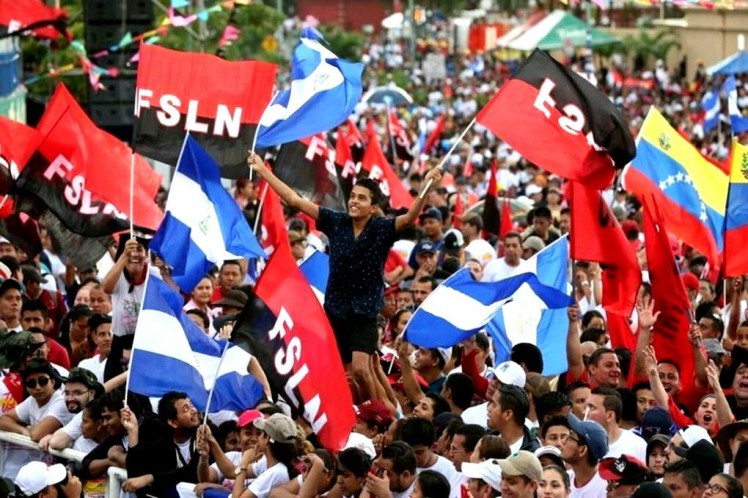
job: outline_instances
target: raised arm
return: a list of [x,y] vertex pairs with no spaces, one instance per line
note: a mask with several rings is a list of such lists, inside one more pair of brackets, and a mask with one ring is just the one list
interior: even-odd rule
[[577,379],[581,377],[585,368],[583,360],[580,341],[578,328],[579,306],[576,304],[567,309],[569,323],[566,346],[568,366],[568,375],[572,378]]
[[249,167],[265,180],[289,207],[299,210],[316,220],[319,216],[319,207],[312,202],[300,196],[292,189],[277,177],[272,172],[264,163],[258,154],[251,154],[247,160]]
[[713,391],[714,391],[717,415],[717,421],[720,427],[723,427],[735,421],[735,418],[719,382],[719,370],[713,361],[709,359],[709,363],[706,368],[706,373],[709,384]]
[[[417,196],[414,200],[406,214],[401,215],[396,218],[396,230],[398,231],[402,230],[408,226],[413,224],[422,210],[425,204],[425,195],[421,196]],[[427,184],[431,180],[432,188],[440,183],[442,175],[441,169],[437,168],[432,168],[426,175],[424,179],[424,184]]]
[[[732,287],[732,293],[731,306],[728,318],[727,329],[727,337],[734,342],[736,338],[738,328],[741,320],[740,319],[741,299],[743,291],[743,279],[739,277],[730,279]],[[727,285],[727,280],[724,284]]]
[[133,238],[127,241],[125,245],[125,249],[113,267],[109,271],[102,281],[102,287],[105,292],[112,295],[116,289],[119,279],[129,259],[132,252],[136,249],[139,243]]
[[636,348],[632,357],[635,358],[634,363],[634,371],[635,379],[642,379],[647,378],[648,374],[643,359],[643,353],[645,349],[650,343],[650,333],[656,321],[659,316],[660,312],[654,312],[654,300],[649,300],[641,305],[638,310],[639,330],[637,337]]

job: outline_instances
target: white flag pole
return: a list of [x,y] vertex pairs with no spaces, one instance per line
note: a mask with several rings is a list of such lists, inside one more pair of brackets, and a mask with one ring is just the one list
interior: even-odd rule
[[134,199],[134,195],[135,157],[135,153],[131,150],[130,180],[129,212],[130,224],[129,231],[130,229],[130,239],[134,238],[134,217],[133,213]]
[[229,340],[225,338],[225,343],[216,371],[213,384],[209,392],[204,413],[205,414],[203,424],[204,426],[207,425],[209,411],[215,389],[217,379],[221,369],[225,356],[227,350],[230,344]]
[[[134,339],[133,342],[133,348],[132,346],[126,377],[125,387],[124,402],[124,406],[127,407],[128,405],[128,397],[132,367],[133,359],[136,353],[136,344]],[[140,310],[142,311],[144,302],[147,295],[148,289],[148,283],[151,276],[147,274],[145,281],[143,289],[143,297],[140,303]],[[136,328],[134,336],[138,331],[138,325],[136,322]]]
[[258,229],[261,224],[261,216],[262,210],[266,196],[269,185],[267,182],[265,182],[263,190],[261,194],[255,219],[255,224],[253,228],[254,235],[257,236]]
[[[452,146],[447,153],[442,159],[436,168],[442,169],[447,160],[452,154],[456,148],[462,141],[467,132],[472,128],[476,121],[476,118],[473,118],[466,128],[462,132],[461,134]],[[428,191],[432,183],[430,178],[419,195],[419,199],[423,199]]]

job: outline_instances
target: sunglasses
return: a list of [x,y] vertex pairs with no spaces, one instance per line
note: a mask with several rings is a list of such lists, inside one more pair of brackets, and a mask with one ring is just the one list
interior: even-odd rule
[[33,389],[37,387],[37,383],[41,387],[46,387],[49,383],[51,379],[45,376],[37,379],[27,379],[25,382],[25,386],[30,389]]

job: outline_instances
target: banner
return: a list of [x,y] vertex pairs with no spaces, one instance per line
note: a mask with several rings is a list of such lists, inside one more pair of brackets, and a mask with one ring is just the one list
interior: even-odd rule
[[331,158],[330,148],[323,133],[285,144],[281,148],[278,154],[273,171],[282,181],[288,185],[300,195],[319,205],[338,210],[346,210],[347,199],[338,181],[338,174]]
[[232,341],[247,348],[258,360],[266,374],[273,391],[283,397],[295,411],[303,415],[326,448],[333,452],[343,447],[355,422],[350,392],[333,333],[326,316],[310,286],[291,256],[288,246],[279,244],[258,281],[255,291],[237,321],[232,334]]
[[[95,126],[61,83],[57,88],[37,128],[42,136],[41,144],[17,180],[13,193],[18,197],[19,209],[33,209],[27,206],[42,204],[64,223],[74,233],[91,237],[108,235],[127,229],[130,204],[130,174],[132,153],[127,145]],[[156,231],[163,215],[154,200],[163,178],[141,158],[135,155],[134,209],[133,220],[138,227]]]
[[246,161],[260,117],[270,101],[275,79],[276,67],[269,63],[253,61],[230,62],[208,54],[175,51],[152,45],[141,45],[135,101],[135,132],[134,150],[145,156],[175,166],[187,130],[216,162],[221,169],[221,176],[227,178],[247,178],[249,173]]

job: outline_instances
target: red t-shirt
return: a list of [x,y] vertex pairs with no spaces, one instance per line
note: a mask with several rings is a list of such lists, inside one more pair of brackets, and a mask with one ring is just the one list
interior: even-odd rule
[[54,339],[47,337],[47,343],[49,348],[48,361],[69,370],[71,366],[70,358],[67,350]]

